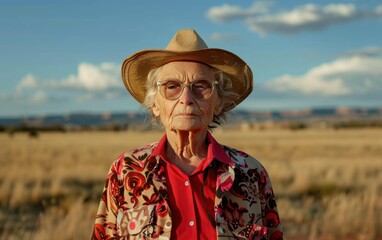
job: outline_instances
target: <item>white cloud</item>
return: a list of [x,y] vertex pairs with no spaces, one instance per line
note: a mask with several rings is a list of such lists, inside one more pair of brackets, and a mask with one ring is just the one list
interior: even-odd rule
[[81,88],[92,91],[95,90],[102,90],[121,85],[118,79],[120,72],[120,66],[112,63],[103,63],[98,66],[87,63],[81,63],[78,67],[78,72],[77,76],[70,76],[65,82],[64,80],[64,85],[67,84],[70,86]]
[[382,5],[380,5],[376,7],[375,10],[376,15],[382,15]]
[[20,91],[27,89],[55,89],[72,88],[85,90],[90,91],[106,90],[112,88],[116,87],[121,86],[119,78],[120,74],[120,66],[116,64],[112,63],[102,63],[99,65],[95,65],[88,63],[80,63],[78,66],[78,71],[76,75],[69,75],[66,79],[60,80],[55,79],[45,80],[39,78],[31,74],[29,74],[22,78],[20,82],[17,86],[17,89]]
[[358,7],[353,4],[329,4],[325,6],[321,6],[314,4],[307,4],[299,6],[293,9],[276,13],[269,13],[270,5],[263,2],[255,3],[250,9],[244,9],[238,6],[231,6],[226,4],[219,7],[212,7],[207,13],[208,18],[216,22],[226,22],[239,19],[243,20],[247,25],[249,29],[262,35],[264,35],[269,32],[275,32],[283,34],[293,34],[304,31],[317,31],[339,23],[352,21],[360,19],[382,17],[382,5],[377,6],[372,10],[356,8]]
[[79,95],[76,97],[76,101],[79,102],[87,102],[92,101],[96,99],[98,99],[111,100],[116,99],[122,96],[126,96],[129,95],[125,92],[127,91],[109,90],[111,91],[103,91],[91,92],[87,92],[84,94]]
[[24,89],[33,88],[37,88],[38,86],[38,81],[35,76],[31,75],[33,74],[28,74],[22,78],[20,82],[17,86],[17,90],[18,92],[22,92]]
[[54,97],[51,98],[47,95],[45,91],[36,89],[36,90],[29,91],[25,92],[26,91],[22,92],[19,91],[14,94],[0,94],[0,100],[3,100],[4,102],[13,103],[22,103],[35,104],[39,104],[46,103],[50,101],[55,101],[58,99]]
[[224,41],[224,42],[228,41],[232,41],[238,38],[237,37],[237,36],[233,34],[214,33],[213,32],[210,36],[210,39],[213,41],[220,42]]
[[246,9],[244,9],[239,6],[235,6],[227,4],[220,6],[210,8],[206,14],[209,19],[216,22],[225,22],[238,19],[242,19],[248,17],[256,15],[256,14],[265,13],[267,12],[271,2],[259,1],[253,4],[250,8]]
[[28,102],[36,104],[45,103],[51,101],[61,101],[64,99],[80,102],[88,101],[96,99],[104,99],[108,100],[116,98],[120,96],[120,89],[123,85],[120,79],[120,65],[112,63],[102,63],[98,65],[87,63],[79,63],[76,75],[72,74],[63,79],[42,79],[32,74],[28,74],[22,78],[16,87],[16,93],[13,95],[3,95],[1,98],[16,102]]
[[272,15],[263,15],[256,18],[250,19],[247,22],[249,28],[254,31],[262,34],[270,31],[287,34],[291,34],[303,31],[311,31],[320,30],[339,23],[364,18],[370,18],[378,16],[377,12],[365,10],[357,9],[354,4],[330,4],[323,7],[313,4],[305,4],[307,5],[300,6],[292,10]]
[[[305,74],[300,76],[284,75],[270,81],[266,86],[270,91],[281,93],[293,92],[308,95],[335,96],[340,96],[353,94],[356,95],[364,95],[373,92],[382,91],[382,48],[369,48],[358,51],[358,55],[355,51],[349,56],[340,58],[328,63],[322,64],[310,70]],[[374,54],[370,54],[372,49],[375,50]],[[368,51],[368,54],[363,54]]]
[[44,103],[48,101],[48,97],[45,93],[44,91],[38,90],[38,91],[33,94],[35,95],[32,95],[29,99],[32,103],[41,104],[39,103]]

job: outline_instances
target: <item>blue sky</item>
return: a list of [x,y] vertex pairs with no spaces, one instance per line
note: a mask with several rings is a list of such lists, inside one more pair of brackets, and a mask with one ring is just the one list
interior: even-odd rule
[[120,66],[124,59],[135,52],[144,49],[163,49],[176,31],[182,28],[194,28],[210,47],[221,48],[234,52],[246,61],[254,72],[254,92],[237,108],[263,111],[315,107],[347,106],[352,107],[382,107],[382,3],[376,0],[330,1],[200,1],[132,1],[126,0],[94,1],[4,1],[0,1],[0,117],[58,114],[78,112],[110,112],[143,111],[142,107],[133,100],[126,91],[120,77]]

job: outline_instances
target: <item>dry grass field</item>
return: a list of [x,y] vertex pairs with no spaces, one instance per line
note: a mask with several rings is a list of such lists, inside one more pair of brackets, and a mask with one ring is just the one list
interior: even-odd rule
[[[276,195],[285,233],[287,239],[327,240],[338,239],[365,240],[382,239],[382,129],[341,130],[316,130],[310,129],[298,131],[282,130],[233,131],[216,129],[213,134],[221,143],[243,150],[259,159],[267,169],[271,177]],[[111,163],[121,152],[158,140],[162,136],[160,132],[128,132],[119,132],[41,133],[37,139],[22,133],[12,135],[0,134],[0,239],[89,239],[101,192],[106,174]]]

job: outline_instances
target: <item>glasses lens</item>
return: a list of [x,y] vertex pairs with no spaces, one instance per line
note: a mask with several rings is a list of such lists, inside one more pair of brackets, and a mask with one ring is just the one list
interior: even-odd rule
[[204,80],[200,80],[192,83],[192,92],[194,97],[198,99],[206,99],[210,97],[213,91],[213,85],[210,81]]
[[[208,99],[212,94],[214,89],[213,88],[213,83],[209,81],[205,80],[197,80],[199,81],[192,82],[190,85],[190,89],[192,94],[195,99],[202,100]],[[181,95],[183,91],[183,89],[186,85],[179,83],[181,82],[173,81],[166,81],[168,82],[161,83],[159,84],[160,88],[160,92],[163,97],[169,100],[174,100],[178,99]]]
[[167,99],[172,100],[176,99],[181,95],[182,91],[182,86],[179,82],[175,81],[166,81],[168,82],[164,83],[160,86],[161,95]]

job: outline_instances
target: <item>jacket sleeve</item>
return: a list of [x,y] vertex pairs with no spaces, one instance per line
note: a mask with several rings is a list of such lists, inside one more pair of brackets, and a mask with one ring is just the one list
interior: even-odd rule
[[106,178],[106,182],[103,191],[95,221],[95,222],[91,239],[94,240],[107,239],[109,240],[118,238],[117,227],[117,216],[119,205],[123,197],[123,183],[122,178],[120,173],[123,160],[123,156],[120,156],[111,166]]
[[[259,239],[263,240],[267,239],[272,240],[284,240],[283,235],[281,223],[277,208],[277,206],[272,186],[270,178],[264,167],[260,172],[259,187],[259,192],[261,201],[261,205],[262,217],[263,226],[256,226],[256,230],[254,231],[254,235],[252,239]],[[258,237],[256,237],[256,232],[258,232]],[[262,235],[267,237],[259,237]]]

